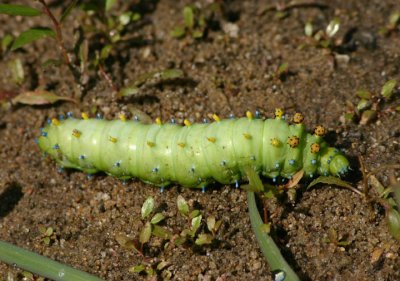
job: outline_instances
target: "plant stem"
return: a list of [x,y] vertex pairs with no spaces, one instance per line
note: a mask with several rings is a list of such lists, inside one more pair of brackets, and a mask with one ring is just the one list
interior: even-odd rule
[[45,14],[46,13],[53,23],[56,33],[56,37],[61,51],[63,55],[64,61],[65,64],[70,66],[71,64],[71,62],[69,58],[68,53],[65,47],[62,34],[61,27],[61,26],[59,22],[55,17],[48,7],[44,0],[37,0],[43,5],[44,9]]
[[56,281],[102,281],[102,279],[71,267],[35,253],[21,248],[9,243],[0,240],[0,260],[8,264],[21,268],[25,270]]
[[257,208],[255,198],[255,194],[252,192],[247,192],[247,196],[249,212],[252,228],[260,247],[262,252],[268,263],[270,267],[273,272],[283,271],[285,276],[284,281],[300,281],[299,278],[286,261],[282,255],[279,249],[271,237],[267,234],[263,232],[261,227],[263,223]]

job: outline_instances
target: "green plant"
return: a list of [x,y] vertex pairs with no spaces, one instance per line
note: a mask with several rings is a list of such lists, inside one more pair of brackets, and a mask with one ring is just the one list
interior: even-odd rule
[[380,115],[385,112],[400,111],[400,106],[396,106],[393,108],[387,108],[383,109],[384,105],[390,104],[393,100],[392,98],[397,91],[396,88],[397,82],[395,79],[391,79],[384,84],[381,90],[380,95],[364,89],[356,91],[356,95],[360,99],[355,107],[350,101],[347,101],[347,111],[344,116],[344,120],[349,121],[353,121],[357,122],[362,125],[368,124],[374,121]]
[[326,49],[332,52],[340,45],[340,41],[335,38],[336,35],[340,29],[340,19],[335,18],[329,22],[325,29],[315,30],[314,26],[311,21],[306,23],[304,28],[304,32],[307,38],[309,38],[310,43],[316,47]]
[[186,36],[190,36],[194,39],[200,39],[204,37],[207,26],[206,18],[203,11],[192,5],[184,6],[183,13],[183,19],[184,25],[175,27],[171,32],[171,36],[175,38],[182,38]]

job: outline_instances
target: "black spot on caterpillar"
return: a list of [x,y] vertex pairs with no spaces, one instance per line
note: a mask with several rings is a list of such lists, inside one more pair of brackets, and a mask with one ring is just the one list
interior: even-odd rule
[[69,118],[65,120],[52,119],[42,131],[38,140],[39,148],[58,162],[62,167],[78,169],[90,174],[102,171],[110,175],[123,179],[135,177],[149,183],[164,187],[174,182],[187,187],[203,188],[212,182],[227,184],[238,183],[246,174],[246,168],[251,167],[264,176],[271,178],[275,181],[277,177],[291,178],[297,171],[303,169],[306,176],[311,178],[320,175],[330,175],[339,176],[349,169],[349,161],[335,148],[329,147],[322,137],[326,130],[319,125],[312,134],[306,132],[301,114],[296,113],[293,119],[294,124],[290,125],[282,119],[283,113],[279,108],[275,113],[276,119],[255,119],[249,111],[246,118],[220,120],[218,116],[214,115],[215,123],[193,124],[185,120],[185,127],[174,123],[162,124],[159,118],[155,124],[148,125],[135,121],[127,121],[124,117],[119,120],[90,119],[83,113],[83,119]]

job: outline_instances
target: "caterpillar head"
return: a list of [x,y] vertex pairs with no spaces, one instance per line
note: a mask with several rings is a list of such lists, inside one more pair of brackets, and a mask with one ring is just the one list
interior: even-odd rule
[[328,175],[339,176],[343,175],[349,171],[350,165],[348,160],[344,155],[340,153],[338,149],[332,147],[328,147],[321,151],[320,165],[319,170],[319,174],[324,175]]

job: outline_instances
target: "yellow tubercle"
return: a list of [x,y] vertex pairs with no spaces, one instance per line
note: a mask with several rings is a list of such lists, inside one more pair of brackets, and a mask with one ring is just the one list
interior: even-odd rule
[[53,118],[52,120],[52,124],[56,126],[60,125],[60,121],[56,118]]
[[252,112],[248,111],[246,113],[246,117],[250,120],[254,119],[253,118],[253,116]]
[[295,136],[290,136],[288,139],[287,143],[288,143],[291,148],[296,148],[299,144],[300,140],[299,137]]
[[293,117],[293,122],[297,124],[301,124],[304,120],[304,116],[301,113],[297,112]]
[[182,149],[183,148],[187,145],[184,143],[178,143],[178,147],[179,145]]
[[275,118],[278,119],[282,119],[282,118],[284,114],[284,113],[283,109],[279,108],[276,108],[275,111]]
[[207,137],[207,140],[210,142],[215,143],[216,142],[216,138],[212,137]]
[[150,141],[147,141],[147,145],[150,147],[154,147],[155,145],[155,143]]
[[155,123],[158,125],[162,125],[162,123],[161,118],[157,117],[155,120]]
[[311,143],[310,150],[311,148],[311,153],[315,154],[319,152],[320,150],[320,145],[317,143],[313,143],[312,145]]
[[217,122],[221,121],[220,120],[220,117],[216,114],[213,114],[212,118]]
[[77,129],[73,129],[72,134],[74,137],[79,138],[80,137],[82,133],[78,130]]
[[118,140],[116,137],[110,136],[109,136],[108,140],[113,143],[116,143]]
[[276,138],[272,138],[274,139],[271,139],[271,145],[275,147],[279,147],[281,145],[281,141]]
[[89,117],[87,113],[83,112],[81,114],[82,119],[87,120],[89,119]]
[[321,125],[317,125],[314,131],[314,134],[317,136],[321,137],[325,135],[326,133],[326,129],[322,126]]
[[243,133],[243,136],[247,139],[249,140],[252,139],[252,135],[248,133]]
[[191,127],[191,122],[189,120],[185,119],[184,121],[184,125],[189,127],[190,125]]
[[121,114],[120,113],[119,118],[122,122],[126,122],[126,115],[125,114]]

